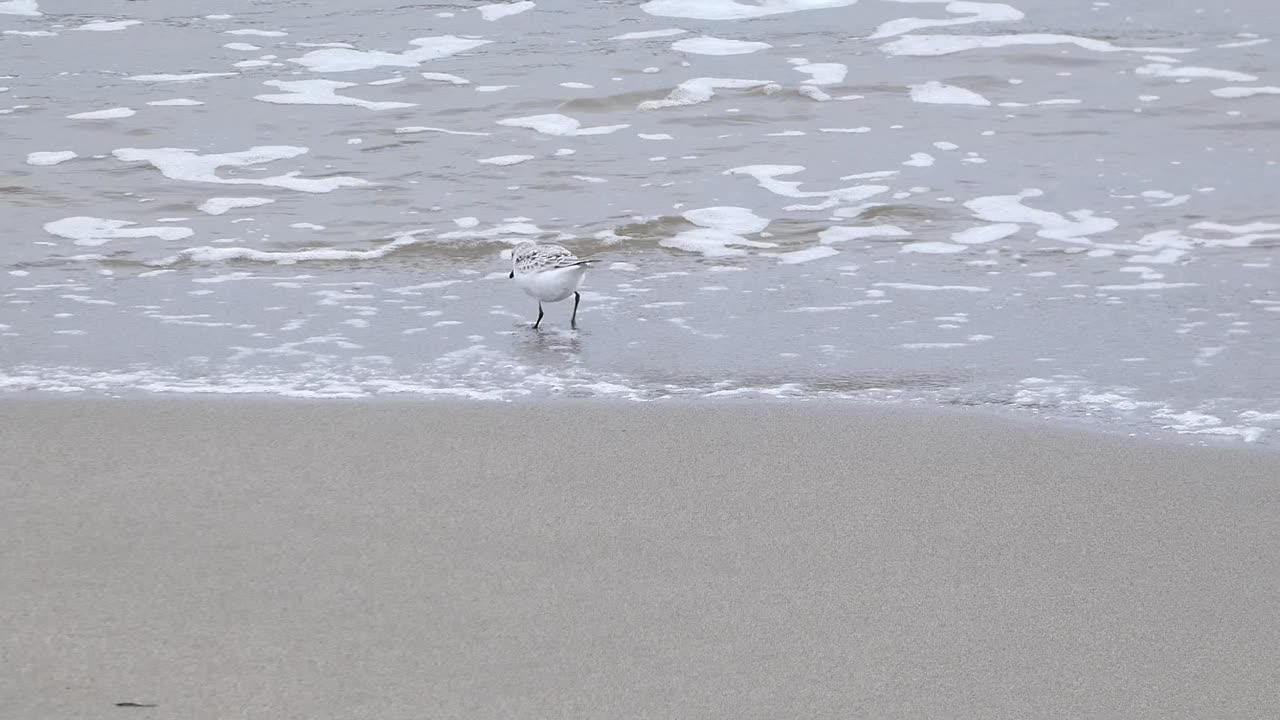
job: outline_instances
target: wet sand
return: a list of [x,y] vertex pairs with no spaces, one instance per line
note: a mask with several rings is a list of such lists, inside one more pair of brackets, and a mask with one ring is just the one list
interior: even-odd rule
[[8,716],[24,718],[379,718],[584,717],[813,718],[986,717],[1263,718],[1280,706],[1275,598],[1280,597],[1280,455],[1183,447],[1010,422],[975,412],[746,404],[695,405],[375,403],[165,399],[97,400],[0,398],[0,448],[7,468],[0,483],[1,694]]

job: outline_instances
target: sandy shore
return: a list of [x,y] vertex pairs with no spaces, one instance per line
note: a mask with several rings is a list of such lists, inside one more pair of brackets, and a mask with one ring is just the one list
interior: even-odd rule
[[184,719],[661,718],[1270,718],[1280,704],[1280,455],[1186,448],[1010,423],[975,413],[831,408],[823,406],[378,403],[187,400],[49,400],[0,397],[0,514],[2,714],[25,720],[131,717]]

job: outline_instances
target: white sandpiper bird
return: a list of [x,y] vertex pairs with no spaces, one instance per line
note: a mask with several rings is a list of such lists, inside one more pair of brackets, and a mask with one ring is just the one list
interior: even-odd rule
[[564,247],[552,244],[538,244],[527,240],[515,245],[511,253],[512,269],[510,275],[525,292],[539,301],[539,314],[532,328],[537,329],[543,317],[542,302],[558,302],[572,295],[575,299],[573,313],[571,317],[571,327],[576,329],[576,317],[580,296],[577,290],[583,280],[588,265],[595,260],[581,260]]

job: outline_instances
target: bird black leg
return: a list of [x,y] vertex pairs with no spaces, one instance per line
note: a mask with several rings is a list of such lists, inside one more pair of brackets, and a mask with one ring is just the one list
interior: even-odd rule
[[573,311],[571,318],[571,328],[576,330],[576,314],[578,309],[578,305],[580,300],[580,294],[576,290],[574,294],[575,300]]
[[540,323],[543,317],[543,309],[541,303],[539,303],[539,313],[536,321],[533,326],[534,329],[538,329]]

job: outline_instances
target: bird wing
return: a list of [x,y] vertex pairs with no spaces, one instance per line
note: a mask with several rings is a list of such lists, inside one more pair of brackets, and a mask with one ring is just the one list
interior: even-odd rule
[[577,258],[576,256],[570,255],[571,256],[557,258],[555,265],[556,268],[563,268],[588,264],[595,261],[587,259],[587,260]]
[[514,258],[516,268],[523,272],[536,272],[545,270],[565,268],[592,262],[591,260],[581,260],[564,246],[547,244],[549,245],[539,245],[526,252],[520,254]]

